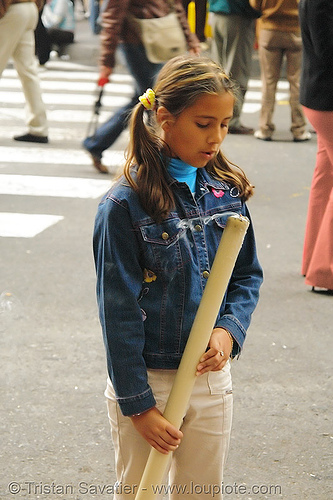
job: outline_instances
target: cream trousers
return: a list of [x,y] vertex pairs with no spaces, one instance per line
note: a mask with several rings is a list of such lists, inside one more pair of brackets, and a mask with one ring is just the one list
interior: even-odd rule
[[42,99],[38,73],[37,68],[37,61],[35,55],[35,49],[34,30],[38,21],[38,10],[35,2],[25,2],[11,5],[5,15],[0,21],[0,77],[10,58],[13,58],[14,64],[21,82],[26,102],[26,120],[28,128],[28,132],[36,135],[47,136],[47,123],[45,107]]
[[[232,412],[233,402],[230,363],[227,364],[222,371],[207,373],[199,377],[196,381],[181,428],[184,435],[180,446],[170,457],[170,466],[166,483],[162,487],[161,494],[156,495],[156,498],[168,497],[173,500],[213,498],[219,500],[223,498],[222,491],[223,471],[227,456],[229,445],[232,420]],[[135,429],[129,417],[124,417],[121,413],[114,394],[110,381],[108,381],[106,392],[108,411],[115,454],[117,483],[114,500],[134,500],[141,478],[151,447]],[[163,412],[175,376],[176,370],[148,370],[149,383],[152,388],[157,404],[158,409]],[[160,485],[151,485],[152,489]]]
[[261,29],[259,35],[259,56],[261,72],[262,88],[262,105],[260,119],[260,129],[263,135],[270,138],[275,129],[273,122],[273,116],[275,105],[275,96],[284,57],[286,58],[286,74],[290,89],[291,127],[290,129],[295,138],[300,137],[306,129],[307,123],[299,99],[299,92],[302,52],[302,43],[301,36],[295,33],[284,32]]

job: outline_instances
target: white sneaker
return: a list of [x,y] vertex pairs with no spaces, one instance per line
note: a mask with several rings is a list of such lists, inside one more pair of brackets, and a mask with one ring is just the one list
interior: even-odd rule
[[310,140],[312,136],[310,132],[306,131],[299,136],[294,136],[294,142],[302,142]]
[[271,141],[272,139],[272,137],[270,136],[266,136],[262,133],[260,129],[254,132],[254,137],[261,140],[266,141]]

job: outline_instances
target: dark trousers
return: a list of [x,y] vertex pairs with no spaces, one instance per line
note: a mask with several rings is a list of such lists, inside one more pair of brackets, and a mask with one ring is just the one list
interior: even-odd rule
[[[206,16],[207,8],[207,0],[195,0],[195,32],[200,42],[204,42],[206,40],[205,33]],[[189,3],[193,0],[182,0],[183,5],[186,12],[187,12]]]
[[51,48],[51,43],[50,38],[46,29],[42,22],[41,18],[42,12],[39,13],[39,18],[37,26],[35,30],[35,52],[40,64],[44,65],[49,59]]

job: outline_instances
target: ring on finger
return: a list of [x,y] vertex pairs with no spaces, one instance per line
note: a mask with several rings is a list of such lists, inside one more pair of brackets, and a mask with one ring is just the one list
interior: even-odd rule
[[224,357],[224,351],[222,350],[220,352],[219,350],[219,354],[222,356],[220,357]]

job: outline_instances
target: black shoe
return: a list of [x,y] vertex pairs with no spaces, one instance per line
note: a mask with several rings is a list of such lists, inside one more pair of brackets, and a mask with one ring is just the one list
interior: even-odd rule
[[230,134],[250,135],[252,135],[254,134],[254,129],[241,125],[237,127],[231,126],[230,125],[228,130]]
[[331,295],[333,295],[333,291],[332,289],[328,289],[312,286],[312,292],[320,294]]
[[39,136],[28,133],[21,136],[14,136],[13,139],[17,141],[27,142],[40,143],[48,143],[48,137],[46,136]]

